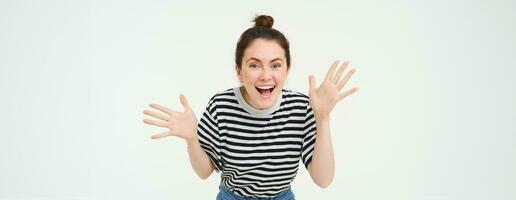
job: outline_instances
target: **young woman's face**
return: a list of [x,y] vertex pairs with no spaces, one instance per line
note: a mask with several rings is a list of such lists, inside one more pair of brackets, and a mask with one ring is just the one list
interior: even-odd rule
[[266,109],[272,107],[274,104],[283,87],[289,71],[287,66],[284,49],[274,40],[256,39],[245,49],[240,69],[237,66],[237,74],[243,85],[245,90],[242,93],[246,101],[253,107],[257,109]]

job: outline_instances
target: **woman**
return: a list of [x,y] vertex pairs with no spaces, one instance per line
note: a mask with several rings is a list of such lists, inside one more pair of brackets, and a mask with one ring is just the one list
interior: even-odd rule
[[235,56],[236,72],[242,86],[225,90],[214,95],[210,100],[199,122],[188,104],[185,96],[181,94],[180,99],[185,111],[178,112],[157,104],[149,104],[161,113],[147,110],[143,112],[157,120],[143,119],[148,124],[168,128],[167,132],[154,135],[150,138],[156,139],[171,136],[175,136],[185,139],[192,168],[200,178],[205,179],[214,171],[221,172],[220,191],[216,199],[294,199],[290,184],[296,175],[300,158],[313,180],[318,186],[325,188],[331,183],[334,175],[334,160],[330,129],[330,113],[337,102],[359,89],[354,88],[342,93],[340,91],[355,72],[351,70],[342,78],[348,62],[344,62],[337,71],[338,60],[333,63],[320,86],[316,89],[314,76],[309,77],[309,96],[283,88],[290,69],[290,54],[288,41],[282,33],[272,28],[274,18],[264,15],[255,17],[255,26],[243,32],[238,41]]

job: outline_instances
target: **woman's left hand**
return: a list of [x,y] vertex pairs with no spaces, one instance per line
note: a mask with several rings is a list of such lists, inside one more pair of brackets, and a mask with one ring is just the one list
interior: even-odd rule
[[312,75],[310,75],[309,80],[310,89],[309,90],[309,102],[312,109],[317,117],[329,117],[330,113],[336,104],[338,102],[347,96],[357,91],[358,90],[357,86],[342,93],[339,93],[340,91],[345,85],[349,80],[356,70],[352,69],[341,79],[341,77],[349,62],[347,61],[342,64],[335,74],[335,71],[339,62],[337,59],[331,66],[319,88],[315,88],[315,77]]

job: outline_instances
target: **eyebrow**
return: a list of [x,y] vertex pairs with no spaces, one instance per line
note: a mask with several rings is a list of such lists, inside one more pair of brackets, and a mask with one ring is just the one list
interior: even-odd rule
[[[260,62],[261,62],[261,60],[257,58],[253,57],[249,58],[246,62],[246,63],[250,61],[250,60],[254,60]],[[271,59],[270,63],[274,62],[278,60],[283,61],[281,58],[276,58],[272,60]]]

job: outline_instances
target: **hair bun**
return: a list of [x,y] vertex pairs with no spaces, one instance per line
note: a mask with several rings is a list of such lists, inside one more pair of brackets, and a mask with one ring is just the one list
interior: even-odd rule
[[254,18],[255,26],[256,27],[261,27],[272,28],[273,22],[274,24],[274,20],[271,16],[265,15],[259,15]]

